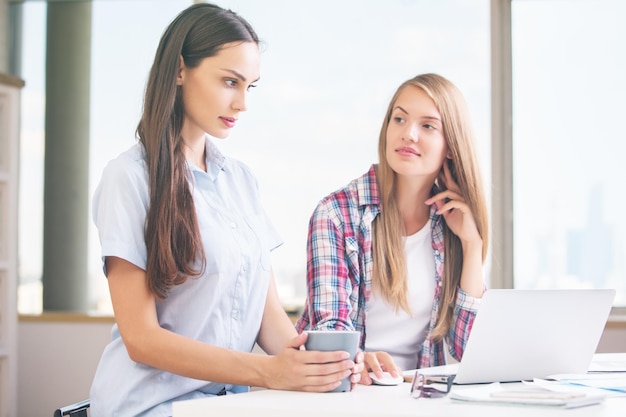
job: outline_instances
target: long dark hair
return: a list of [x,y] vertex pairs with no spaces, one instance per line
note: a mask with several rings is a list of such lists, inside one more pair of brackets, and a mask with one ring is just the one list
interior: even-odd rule
[[145,240],[147,248],[147,283],[150,291],[159,298],[166,298],[173,285],[182,284],[189,276],[199,276],[204,270],[206,262],[193,200],[187,177],[188,173],[182,147],[181,131],[184,119],[181,87],[176,84],[181,55],[187,68],[197,67],[204,58],[215,56],[223,45],[234,42],[250,42],[259,43],[258,37],[249,23],[235,13],[212,4],[203,3],[193,5],[184,10],[172,21],[163,34],[157,49],[146,87],[142,117],[138,125],[136,133],[144,148],[149,178],[150,200],[145,227]]

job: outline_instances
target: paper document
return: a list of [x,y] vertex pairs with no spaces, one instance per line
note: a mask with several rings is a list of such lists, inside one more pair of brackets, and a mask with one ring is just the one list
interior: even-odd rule
[[550,389],[536,386],[529,386],[525,385],[512,387],[504,386],[498,382],[473,388],[468,388],[461,390],[452,391],[450,398],[457,401],[488,403],[496,403],[516,405],[537,406],[564,408],[574,408],[601,403],[604,399],[604,395],[589,394],[575,390],[571,392],[559,391],[554,391]]
[[593,360],[589,368],[588,372],[593,373],[607,372],[605,373],[621,372],[626,373],[626,360],[622,354],[601,354],[598,358]]
[[546,380],[542,380],[536,379],[535,382],[537,383],[541,382],[545,387],[551,383],[552,385],[559,384],[563,386],[577,386],[597,389],[602,390],[619,395],[626,395],[626,373],[594,373],[592,374],[566,374],[552,375]]

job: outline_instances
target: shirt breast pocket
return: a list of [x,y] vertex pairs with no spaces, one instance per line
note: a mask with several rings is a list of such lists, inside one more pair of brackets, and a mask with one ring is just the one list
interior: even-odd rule
[[251,216],[246,220],[253,233],[255,236],[258,243],[256,250],[258,250],[259,262],[264,271],[269,271],[271,267],[271,257],[268,228],[266,222],[265,216],[257,214]]

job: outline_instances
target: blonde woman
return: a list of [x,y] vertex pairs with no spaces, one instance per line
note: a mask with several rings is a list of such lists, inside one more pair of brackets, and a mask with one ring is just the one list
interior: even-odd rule
[[379,163],[372,165],[368,172],[322,200],[314,212],[309,223],[307,280],[308,294],[304,311],[296,325],[297,329],[355,329],[361,332],[360,348],[365,352],[365,366],[360,383],[371,384],[370,370],[380,377],[383,370],[395,376],[404,370],[445,364],[444,340],[448,346],[450,355],[460,361],[481,298],[485,290],[482,270],[488,247],[488,227],[486,202],[474,147],[474,140],[470,121],[463,96],[451,82],[438,74],[421,74],[401,84],[390,103],[381,128],[379,140]]

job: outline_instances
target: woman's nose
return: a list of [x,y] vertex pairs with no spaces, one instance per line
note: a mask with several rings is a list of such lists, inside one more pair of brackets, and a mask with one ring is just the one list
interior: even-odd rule
[[405,139],[413,142],[417,142],[419,139],[418,126],[415,124],[412,124],[408,125],[406,130],[405,133]]
[[236,95],[232,105],[233,108],[239,111],[246,111],[247,109],[247,92],[244,91]]

